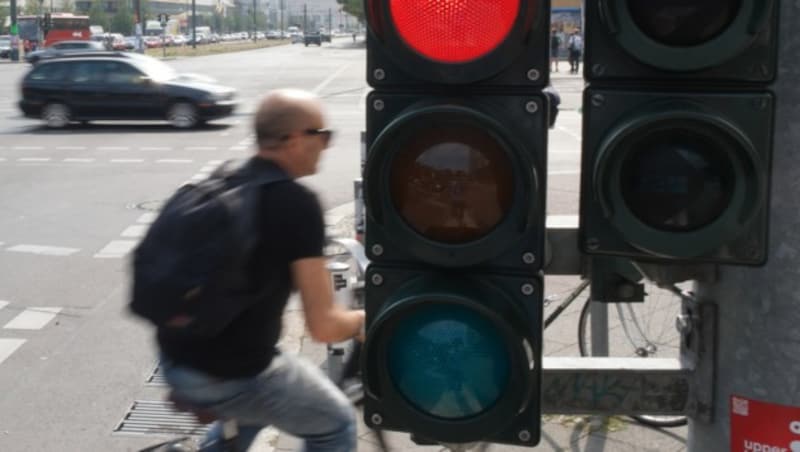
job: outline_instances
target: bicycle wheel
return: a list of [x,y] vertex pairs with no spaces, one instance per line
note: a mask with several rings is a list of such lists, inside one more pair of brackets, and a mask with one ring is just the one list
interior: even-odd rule
[[[609,357],[643,357],[678,358],[680,354],[680,334],[677,329],[675,320],[681,309],[681,300],[679,296],[667,290],[659,288],[653,284],[645,283],[645,301],[629,303],[608,303],[608,345]],[[578,327],[578,343],[581,356],[591,356],[591,300],[587,299],[581,311]],[[656,427],[673,427],[685,425],[687,421],[686,416],[657,415],[636,415],[631,417],[641,423]]]

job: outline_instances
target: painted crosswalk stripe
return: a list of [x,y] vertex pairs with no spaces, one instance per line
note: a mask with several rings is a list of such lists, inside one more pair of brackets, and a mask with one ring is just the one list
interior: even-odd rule
[[42,146],[13,146],[13,149],[16,150],[41,150],[45,148]]
[[95,159],[93,158],[66,158],[62,161],[69,163],[87,163],[95,161]]
[[121,237],[132,238],[140,238],[144,236],[149,226],[150,225],[132,225],[128,227],[121,233]]
[[98,258],[122,258],[135,247],[138,242],[134,240],[115,240],[110,242],[93,257]]
[[0,309],[2,309],[8,305],[9,303],[9,302],[1,300],[0,301]]
[[5,158],[0,158],[0,162],[8,160]]
[[169,151],[173,149],[171,147],[155,146],[147,146],[145,147],[140,147],[140,150],[147,151]]
[[139,163],[144,162],[144,159],[111,159],[110,161],[113,163]]
[[217,147],[215,146],[188,146],[190,147],[185,147],[184,150],[189,151],[212,151],[217,149]]
[[157,216],[157,212],[147,212],[140,216],[136,221],[137,223],[144,224],[150,224],[154,221]]
[[228,149],[231,151],[240,151],[248,149],[248,147],[246,146],[233,146]]
[[44,255],[59,256],[67,256],[80,251],[80,249],[63,247],[48,246],[25,244],[16,245],[7,249],[7,251]]
[[24,339],[0,339],[0,363],[1,363],[17,350],[20,346],[27,341]]
[[18,158],[17,161],[22,162],[46,162],[51,160],[51,158],[37,157],[31,157],[27,158]]
[[193,160],[189,159],[160,159],[156,160],[156,163],[192,163]]
[[26,309],[11,320],[2,328],[7,329],[37,330],[43,328],[63,309],[59,307],[32,307]]
[[85,150],[86,148],[86,146],[57,146],[56,149],[59,150]]
[[97,150],[102,151],[123,151],[131,149],[127,146],[101,146],[97,148]]

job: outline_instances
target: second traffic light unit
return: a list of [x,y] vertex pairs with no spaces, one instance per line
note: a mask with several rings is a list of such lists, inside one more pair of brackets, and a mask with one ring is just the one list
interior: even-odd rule
[[428,0],[400,1],[368,1],[367,78],[375,90],[367,97],[367,159],[364,188],[367,216],[365,246],[371,262],[366,281],[367,337],[364,350],[365,420],[372,427],[410,432],[423,439],[437,442],[460,443],[480,440],[525,445],[538,444],[540,416],[542,277],[546,185],[547,101],[540,91],[547,83],[549,2]]

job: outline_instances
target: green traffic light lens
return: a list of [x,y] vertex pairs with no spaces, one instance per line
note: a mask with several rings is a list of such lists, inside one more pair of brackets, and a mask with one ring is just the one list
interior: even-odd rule
[[738,15],[742,0],[628,0],[627,4],[632,18],[641,31],[654,40],[666,45],[676,47],[690,47],[705,43],[718,36],[727,29]]
[[447,419],[461,419],[480,414],[491,408],[505,392],[509,383],[511,364],[511,356],[499,329],[477,312],[458,305],[423,305],[409,313],[403,320],[399,321],[389,341],[387,352],[388,367],[391,379],[400,394],[417,409],[429,415]]
[[647,225],[663,231],[686,232],[699,229],[713,222],[727,210],[731,202],[736,176],[728,154],[730,145],[711,135],[684,129],[666,127],[632,139],[628,145],[631,150],[622,164],[620,178],[622,196],[631,212],[641,221]]
[[512,206],[514,187],[514,174],[508,155],[501,143],[484,128],[468,122],[438,123],[434,120],[416,129],[401,143],[392,163],[390,178],[391,199],[397,212],[410,227],[428,239],[449,244],[461,244],[470,242],[484,237],[504,219]]

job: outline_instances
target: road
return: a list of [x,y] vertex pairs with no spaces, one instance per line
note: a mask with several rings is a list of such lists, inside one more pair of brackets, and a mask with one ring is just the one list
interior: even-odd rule
[[[163,400],[164,387],[148,384],[157,363],[149,328],[125,314],[128,286],[128,254],[146,229],[158,206],[182,182],[207,173],[225,159],[245,156],[253,151],[252,115],[259,97],[271,88],[294,87],[312,90],[324,99],[332,126],[337,132],[333,146],[324,154],[321,173],[303,180],[318,192],[326,210],[352,202],[352,180],[358,176],[360,153],[359,136],[364,127],[366,88],[364,47],[342,40],[319,48],[288,45],[252,51],[167,61],[179,71],[204,73],[238,89],[241,107],[235,116],[213,122],[203,129],[183,132],[157,122],[126,124],[99,122],[58,131],[45,130],[38,121],[21,117],[17,108],[19,83],[28,67],[24,64],[0,63],[0,389],[0,451],[133,451],[158,441],[161,436],[126,434],[114,431],[135,400]],[[550,137],[548,211],[555,216],[577,214],[580,128],[579,94],[583,84],[578,77],[561,76],[554,83],[564,97],[564,109]]]

